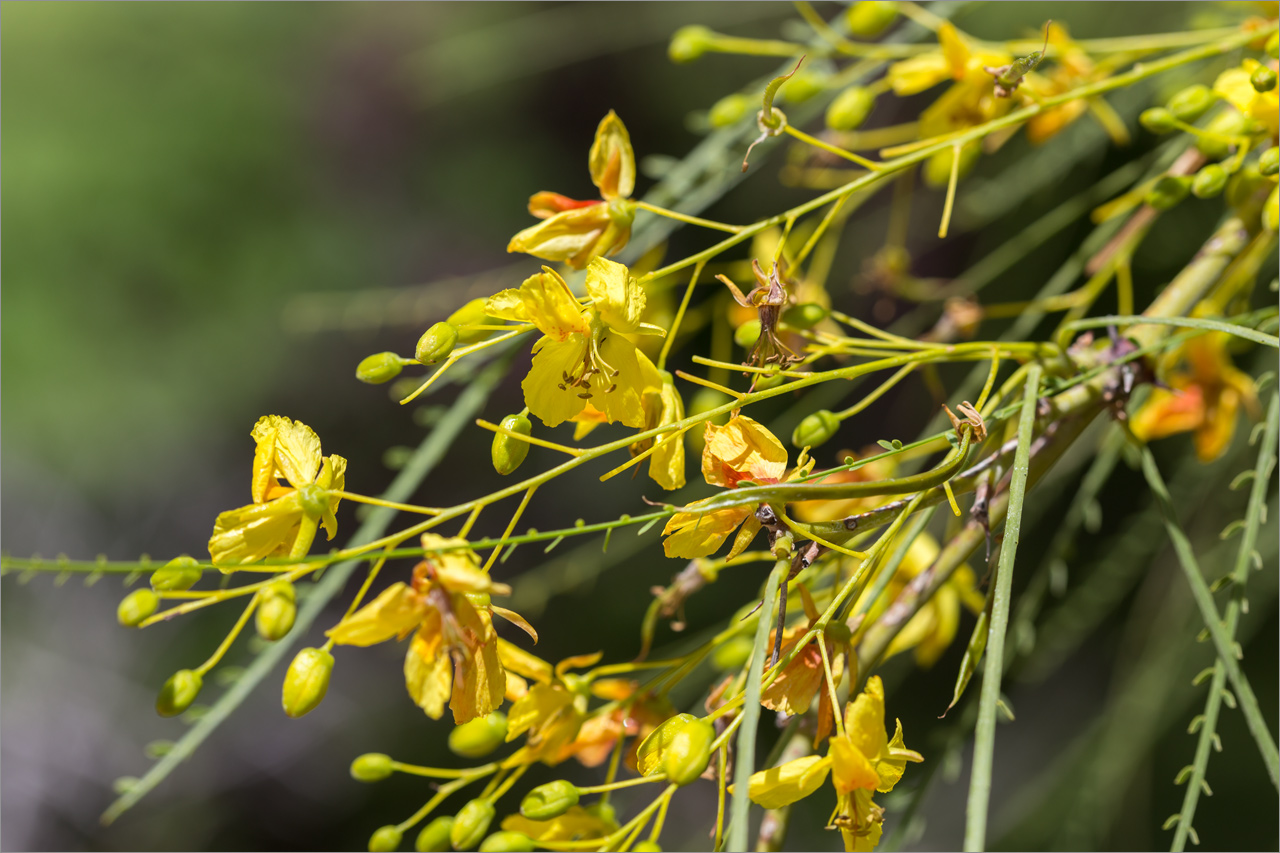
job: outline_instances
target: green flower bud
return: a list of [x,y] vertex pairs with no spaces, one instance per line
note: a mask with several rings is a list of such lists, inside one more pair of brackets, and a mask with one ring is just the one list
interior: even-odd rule
[[1185,199],[1190,190],[1191,180],[1184,176],[1174,176],[1166,174],[1160,177],[1145,198],[1145,202],[1152,207],[1162,211],[1170,209]]
[[1264,151],[1260,156],[1258,163],[1259,174],[1266,176],[1275,176],[1280,168],[1280,148],[1273,146]]
[[753,106],[753,101],[747,96],[739,93],[735,93],[723,97],[710,107],[708,114],[708,121],[712,127],[721,128],[734,125],[750,112]]
[[156,702],[156,710],[162,716],[168,717],[175,716],[183,712],[194,702],[202,687],[202,676],[193,670],[183,669],[173,674],[164,684]]
[[486,313],[487,298],[481,297],[469,301],[450,315],[445,322],[454,328],[458,336],[458,341],[465,344],[475,342],[484,339],[491,333],[485,330],[469,329],[461,328],[467,325],[486,325],[490,319]]
[[783,322],[790,326],[800,329],[809,329],[821,322],[829,316],[829,310],[815,303],[803,303],[785,308],[782,317]]
[[[923,171],[924,182],[929,186],[936,189],[947,187],[949,183],[954,157],[952,149],[949,147],[932,155],[925,163]],[[958,180],[965,178],[976,166],[980,153],[980,146],[975,142],[962,146],[958,172]]]
[[661,853],[662,849],[657,843],[647,840],[635,844],[631,849],[636,853]]
[[525,796],[520,805],[520,814],[531,820],[550,820],[563,814],[579,802],[579,793],[577,788],[566,780],[558,780],[536,787]]
[[1277,82],[1277,74],[1274,70],[1264,65],[1257,68],[1253,73],[1251,77],[1251,83],[1256,92],[1263,93],[1268,92],[1276,88]]
[[1221,193],[1225,187],[1229,176],[1219,164],[1208,164],[1198,171],[1192,182],[1191,189],[1192,194],[1198,198],[1208,198],[1215,197]]
[[1176,123],[1177,119],[1173,112],[1169,109],[1161,107],[1154,107],[1143,111],[1139,117],[1139,123],[1150,132],[1160,135],[1170,133],[1177,129]]
[[808,100],[821,92],[825,89],[825,76],[813,72],[806,69],[801,69],[792,76],[783,86],[781,92],[786,101],[797,104]]
[[698,25],[689,25],[681,28],[674,33],[668,49],[668,56],[674,63],[686,63],[697,59],[708,49],[716,35],[708,28]]
[[1263,208],[1261,220],[1264,228],[1272,233],[1280,230],[1280,187],[1276,187],[1270,194]]
[[1266,43],[1264,48],[1266,55],[1273,59],[1280,58],[1280,34],[1273,34]]
[[[498,473],[505,476],[515,471],[523,462],[527,456],[529,448],[528,443],[501,433],[495,433],[491,447],[491,457],[494,468]],[[507,415],[500,424],[503,428],[522,435],[531,435],[532,425],[529,419],[521,414]]]
[[387,778],[393,771],[393,762],[389,755],[378,753],[369,753],[357,757],[351,764],[350,773],[354,780],[364,782],[375,782]]
[[455,819],[451,816],[441,816],[430,822],[418,835],[415,842],[415,850],[419,853],[439,853],[450,849],[450,836]]
[[747,661],[753,649],[753,643],[748,637],[737,636],[716,648],[712,656],[712,663],[718,670],[729,671],[741,668]]
[[711,752],[710,747],[716,736],[714,728],[709,722],[698,719],[683,723],[675,732],[667,748],[664,752],[662,766],[669,781],[679,786],[685,785],[700,777],[708,764]]
[[368,850],[372,853],[388,853],[397,849],[402,841],[402,833],[395,825],[386,825],[376,830],[372,835],[368,843]]
[[756,374],[757,377],[754,384],[755,390],[766,390],[780,385],[786,378],[779,372],[764,374]]
[[118,605],[117,616],[119,624],[128,627],[135,627],[155,613],[159,605],[159,598],[153,590],[144,588],[135,590],[127,595]]
[[830,641],[837,644],[841,644],[848,643],[852,636],[852,632],[847,623],[843,621],[833,621],[826,626],[824,630],[825,637]]
[[846,14],[849,31],[855,36],[866,39],[875,38],[887,29],[894,21],[898,12],[897,3],[884,0],[861,0],[851,5]]
[[758,339],[761,333],[761,322],[757,319],[752,319],[745,322],[734,330],[734,342],[744,349],[748,349],[754,346]]
[[1239,213],[1244,219],[1249,220],[1258,215],[1258,205],[1261,191],[1271,183],[1262,177],[1256,164],[1248,164],[1229,178],[1225,193],[1226,202]]
[[328,688],[334,664],[334,657],[327,651],[314,647],[301,649],[291,663],[284,680],[282,694],[282,703],[285,713],[292,718],[300,717],[310,712],[323,700]]
[[262,598],[255,615],[255,624],[257,632],[265,641],[276,641],[287,635],[293,626],[297,614],[296,595],[293,584],[284,578],[271,583],[260,593]]
[[474,850],[486,833],[495,815],[495,808],[492,803],[484,799],[474,799],[464,805],[456,815],[450,831],[451,846],[456,850]]
[[1198,119],[1213,106],[1217,99],[1210,88],[1202,84],[1197,84],[1185,88],[1173,95],[1166,104],[1168,112],[1176,119],[1185,123],[1193,122]]
[[153,573],[150,579],[150,584],[153,590],[160,591],[186,591],[196,584],[202,578],[202,572],[198,567],[198,562],[190,556],[184,555],[175,558]]
[[839,429],[840,421],[833,413],[827,410],[820,410],[805,417],[797,426],[793,432],[791,439],[793,446],[799,448],[820,446],[832,438]]
[[356,370],[356,377],[359,381],[369,384],[382,384],[394,378],[401,372],[402,368],[400,357],[396,353],[390,352],[383,352],[368,356],[360,362]]
[[523,833],[512,831],[500,831],[490,835],[483,840],[478,849],[482,853],[526,853],[535,849],[533,840]]
[[424,365],[432,365],[448,357],[453,351],[459,339],[459,333],[457,328],[446,322],[438,322],[432,326],[420,337],[415,350],[415,358]]
[[[1249,119],[1243,114],[1233,109],[1227,109],[1214,116],[1205,128],[1206,132],[1213,134],[1218,137],[1229,137],[1238,136],[1244,132],[1249,124]],[[1199,137],[1196,141],[1196,146],[1209,160],[1220,160],[1230,153],[1231,147],[1228,143],[1217,138]]]
[[585,811],[590,815],[613,827],[617,827],[616,811],[612,804],[608,802],[598,800],[585,808]]
[[455,727],[448,736],[448,748],[457,755],[467,758],[481,758],[491,753],[504,742],[508,728],[506,715],[495,711],[484,717],[477,718]]
[[875,95],[865,87],[853,86],[842,91],[829,105],[825,115],[826,126],[835,130],[847,131],[857,129],[865,120],[875,105]]

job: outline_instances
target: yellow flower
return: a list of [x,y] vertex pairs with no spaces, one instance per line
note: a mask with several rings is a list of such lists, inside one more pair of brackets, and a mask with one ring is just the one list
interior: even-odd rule
[[1144,442],[1183,432],[1194,431],[1197,457],[1204,462],[1211,462],[1225,453],[1233,437],[1241,404],[1254,413],[1257,408],[1256,388],[1252,379],[1234,367],[1226,350],[1228,335],[1214,332],[1192,338],[1171,355],[1167,381],[1173,390],[1156,388],[1131,420],[1132,431]]
[[1229,102],[1239,111],[1259,122],[1267,130],[1269,137],[1276,138],[1280,125],[1280,88],[1273,87],[1269,92],[1257,92],[1253,87],[1251,81],[1252,74],[1261,66],[1255,59],[1245,58],[1241,65],[1223,72],[1218,76],[1213,87],[1213,91]]
[[[649,476],[663,488],[669,490],[681,489],[685,484],[685,454],[683,433],[670,432],[657,437],[658,446],[650,455]],[[667,371],[656,371],[658,384],[649,388],[644,396],[646,415],[645,430],[678,422],[685,417],[684,403],[674,385],[673,377]],[[633,452],[643,452],[655,439],[648,439],[643,446],[633,445]]]
[[749,795],[752,801],[770,809],[783,807],[806,797],[819,790],[830,771],[837,796],[837,806],[828,825],[841,829],[846,850],[873,850],[882,832],[883,812],[872,800],[873,792],[889,792],[902,777],[907,762],[920,762],[924,757],[904,745],[901,724],[898,720],[892,740],[886,734],[883,686],[878,676],[872,676],[862,693],[846,707],[843,733],[832,736],[827,757],[807,756],[752,775],[749,784]]
[[503,830],[520,832],[539,842],[550,842],[584,840],[604,837],[619,829],[616,821],[603,816],[595,809],[590,810],[576,804],[558,817],[548,820],[532,820],[517,814],[504,818],[501,825]]
[[527,732],[526,745],[512,756],[510,762],[526,764],[539,760],[553,767],[573,754],[572,746],[587,716],[589,687],[582,678],[568,673],[570,669],[595,665],[602,653],[570,657],[558,663],[553,670],[543,661],[527,654],[511,655],[507,645],[503,644],[502,655],[505,662],[520,673],[538,681],[513,703],[509,711],[506,740],[510,742]]
[[[532,634],[532,630],[518,615],[489,604],[490,594],[509,595],[510,587],[493,582],[479,567],[477,556],[467,549],[438,552],[416,566],[411,583],[397,582],[326,633],[338,645],[368,646],[415,632],[404,663],[406,686],[411,697],[433,720],[442,717],[446,700],[458,725],[488,714],[500,705],[506,689],[506,676],[498,652],[498,639],[491,620],[495,611]],[[465,540],[448,539],[428,533],[421,538],[424,549],[463,545]]]
[[[310,427],[284,417],[270,415],[260,418],[251,432],[256,444],[251,485],[252,504],[219,514],[208,546],[214,564],[230,566],[251,563],[268,557],[289,555],[297,544],[304,517],[319,521],[330,540],[336,533],[336,509],[340,499],[330,493],[343,490],[347,460],[337,455],[322,457],[320,439]],[[311,527],[311,533],[299,547],[309,548],[315,530]]]
[[527,407],[550,428],[581,415],[589,404],[610,422],[619,421],[630,427],[642,427],[646,419],[642,396],[657,374],[649,361],[624,334],[638,331],[645,302],[644,291],[625,266],[599,257],[590,263],[585,286],[592,303],[585,306],[578,303],[561,276],[549,268],[525,281],[519,289],[506,289],[490,298],[485,308],[489,316],[533,324],[545,335],[534,346],[532,368],[522,384]]
[[576,269],[582,269],[594,258],[615,254],[623,248],[629,239],[636,204],[628,199],[635,187],[635,159],[627,130],[615,113],[611,111],[600,123],[589,156],[590,177],[600,191],[601,201],[578,201],[553,192],[541,192],[530,197],[529,213],[545,221],[515,234],[507,248],[508,252],[524,252],[546,260],[561,261]]
[[[759,423],[746,416],[735,416],[722,428],[709,422],[705,424],[702,470],[705,479],[710,485],[732,488],[743,482],[770,484],[780,482],[786,471],[787,451],[778,439]],[[680,512],[673,515],[664,528],[664,550],[667,556],[691,558],[706,556],[715,552],[735,529],[742,525],[730,553],[730,558],[745,550],[761,527],[750,504],[705,512]],[[698,501],[689,505],[694,508],[705,501]]]

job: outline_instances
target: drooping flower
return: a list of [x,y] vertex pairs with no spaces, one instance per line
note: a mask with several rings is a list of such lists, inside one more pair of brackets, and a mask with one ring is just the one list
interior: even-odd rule
[[507,684],[492,620],[494,611],[531,633],[532,629],[518,615],[491,605],[489,595],[508,595],[511,588],[494,582],[481,570],[475,553],[459,547],[465,540],[448,539],[429,533],[423,535],[423,549],[453,548],[433,554],[415,567],[411,583],[397,582],[326,633],[338,645],[367,646],[414,633],[404,664],[406,686],[411,697],[433,720],[442,717],[446,701],[458,725],[489,714],[501,704]]
[[[208,546],[213,563],[222,566],[244,565],[269,557],[290,555],[297,543],[304,517],[318,520],[330,540],[336,533],[336,511],[340,498],[331,493],[343,491],[347,460],[339,455],[322,456],[320,440],[314,431],[303,423],[284,417],[271,415],[260,418],[251,432],[256,444],[251,483],[252,504],[219,514]],[[304,545],[310,546],[309,536]]]
[[489,299],[485,310],[492,317],[534,324],[545,335],[534,345],[532,366],[522,385],[527,407],[550,428],[579,416],[589,405],[609,422],[619,421],[630,427],[642,427],[646,419],[642,396],[657,374],[649,361],[625,335],[641,329],[640,317],[645,303],[644,291],[625,266],[599,257],[590,263],[585,286],[591,304],[581,305],[559,274],[549,268],[525,281],[520,288],[504,290]]
[[[821,650],[817,643],[824,643],[832,670],[833,683],[838,686],[843,675],[849,632],[847,625],[836,621],[816,640],[807,644],[782,670],[780,674],[761,691],[761,704],[765,707],[789,716],[801,715],[808,711],[815,697],[819,700],[816,731],[813,741],[816,747],[830,733],[838,706],[833,706],[826,684]],[[798,585],[808,622],[785,630],[779,658],[784,660],[800,640],[816,623],[820,616],[806,585]],[[775,640],[771,637],[767,648],[772,648]],[[846,642],[836,642],[841,635]]]
[[589,156],[589,165],[592,181],[600,191],[601,201],[578,201],[553,192],[540,192],[531,197],[528,206],[530,213],[544,221],[521,231],[512,238],[507,248],[508,252],[524,252],[546,260],[564,262],[576,269],[582,269],[593,259],[619,252],[628,242],[636,205],[629,198],[635,187],[635,160],[627,129],[612,110],[600,123]]

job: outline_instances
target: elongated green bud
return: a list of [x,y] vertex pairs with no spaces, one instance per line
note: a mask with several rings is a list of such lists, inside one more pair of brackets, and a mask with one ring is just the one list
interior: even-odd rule
[[828,317],[830,312],[822,306],[815,303],[804,303],[788,307],[783,313],[782,318],[784,323],[795,328],[804,329],[809,329],[821,322]]
[[849,30],[854,36],[865,39],[875,38],[885,31],[894,21],[898,13],[897,3],[884,0],[861,0],[852,5],[846,13]]
[[369,384],[382,384],[394,378],[401,372],[402,368],[400,357],[396,353],[390,352],[383,352],[368,356],[359,363],[356,370],[356,377],[359,381]]
[[1185,88],[1173,95],[1166,104],[1168,112],[1179,121],[1190,123],[1199,119],[1218,100],[1210,88],[1202,84],[1196,84]]
[[1170,209],[1185,199],[1190,190],[1191,180],[1184,176],[1174,176],[1166,174],[1160,177],[1145,198],[1145,202],[1152,207],[1162,211]]
[[679,786],[685,785],[700,777],[708,764],[711,752],[711,745],[715,738],[715,728],[708,722],[698,719],[683,723],[676,731],[663,755],[663,768],[669,781]]
[[387,778],[393,771],[393,762],[389,755],[378,753],[368,753],[358,757],[351,763],[350,772],[353,779],[363,782],[374,782]]
[[481,853],[526,853],[535,849],[534,841],[523,833],[512,831],[500,831],[487,836],[482,842],[478,849]]
[[872,92],[862,86],[853,86],[842,91],[829,105],[825,115],[825,122],[828,127],[835,130],[848,131],[858,128],[866,119],[875,105],[875,97]]
[[1241,135],[1251,123],[1247,116],[1233,109],[1227,109],[1215,115],[1205,128],[1206,132],[1214,136],[1199,136],[1194,144],[1209,160],[1220,160],[1230,153],[1231,147],[1228,143],[1217,137],[1231,137]]
[[175,716],[183,712],[194,702],[202,687],[202,677],[192,670],[184,669],[173,674],[164,684],[156,702],[156,710],[162,716],[168,717]]
[[792,444],[797,448],[812,447],[820,446],[832,438],[839,429],[840,421],[833,413],[827,410],[820,410],[805,417],[795,429],[791,437]]
[[480,297],[466,303],[450,315],[445,322],[456,330],[458,341],[465,344],[482,340],[492,333],[485,330],[462,328],[468,325],[488,325],[490,319],[485,311],[487,302],[486,298]]
[[748,349],[755,345],[761,333],[761,322],[757,319],[750,319],[743,323],[735,329],[733,337],[735,342],[744,349]]
[[1256,92],[1263,93],[1269,92],[1277,87],[1277,72],[1267,66],[1264,65],[1257,68],[1251,76],[1251,83]]
[[440,816],[429,823],[418,835],[415,841],[415,850],[419,853],[439,853],[450,849],[450,836],[454,821],[453,816]]
[[1161,107],[1154,107],[1143,111],[1139,117],[1139,123],[1150,132],[1160,135],[1170,133],[1177,129],[1176,123],[1177,119],[1173,112],[1169,109]]
[[448,736],[448,748],[457,755],[467,758],[481,758],[491,753],[504,742],[508,728],[506,715],[495,711],[484,717],[480,717],[455,727]]
[[155,592],[150,589],[137,589],[127,595],[118,605],[117,616],[119,624],[128,627],[135,627],[155,613],[159,604],[159,598]]
[[1258,169],[1260,174],[1264,176],[1275,176],[1280,169],[1280,148],[1273,146],[1264,151],[1260,156],[1258,163]]
[[458,341],[459,336],[457,328],[446,322],[438,322],[432,326],[420,337],[415,350],[415,358],[425,365],[432,365],[448,357],[453,351]]
[[797,104],[809,100],[824,90],[825,86],[825,77],[805,69],[802,69],[796,73],[783,85],[781,93],[787,102]]
[[714,40],[716,34],[704,26],[696,25],[689,25],[681,28],[674,33],[668,49],[668,56],[674,63],[686,63],[697,59],[702,56]]
[[292,629],[297,613],[296,594],[293,584],[286,579],[278,579],[267,586],[261,594],[262,598],[255,615],[255,625],[257,632],[264,640],[273,641],[281,639]]
[[566,780],[559,780],[537,786],[525,796],[520,805],[520,813],[525,817],[532,820],[550,820],[563,814],[579,803],[579,793],[577,788]]
[[153,590],[160,591],[184,591],[189,589],[201,580],[202,573],[198,566],[198,562],[190,556],[184,555],[175,558],[153,573],[150,579],[150,584]]
[[398,848],[402,839],[402,833],[395,825],[387,825],[379,828],[371,835],[367,848],[370,853],[390,853]]
[[327,692],[334,664],[334,658],[329,652],[318,648],[304,648],[295,656],[285,676],[282,693],[282,703],[285,713],[292,718],[302,717],[319,705]]
[[490,801],[482,799],[474,799],[464,805],[455,816],[450,832],[450,840],[452,848],[462,851],[476,849],[480,841],[485,835],[495,815],[495,808]]
[[[509,475],[521,465],[527,456],[529,448],[528,443],[501,433],[495,433],[491,447],[491,457],[494,468],[501,475]],[[499,424],[504,428],[520,435],[531,435],[532,425],[528,417],[521,414],[513,414],[505,417]]]
[[1224,169],[1219,164],[1208,164],[1198,171],[1192,180],[1191,191],[1197,198],[1211,198],[1221,194],[1227,183],[1229,177]]
[[710,107],[708,114],[708,121],[711,126],[717,128],[727,127],[736,124],[753,109],[754,103],[751,98],[740,93],[733,93],[722,98]]

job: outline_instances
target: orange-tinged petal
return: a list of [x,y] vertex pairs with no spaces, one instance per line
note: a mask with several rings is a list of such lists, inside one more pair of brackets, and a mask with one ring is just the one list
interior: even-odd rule
[[[545,260],[565,262],[578,269],[582,268],[590,258],[611,252],[614,247],[603,239],[613,222],[606,202],[595,202],[587,206],[566,210],[525,229],[513,236],[507,247],[507,252],[523,252]],[[629,229],[619,245],[625,245]]]
[[830,756],[833,760],[832,771],[832,779],[837,792],[846,794],[857,789],[875,789],[879,782],[879,777],[873,765],[866,755],[847,738],[838,736],[831,739]]
[[785,472],[787,463],[787,451],[778,439],[762,425],[747,416],[736,416],[722,427],[709,422],[705,426],[704,437],[705,443],[702,460],[702,470],[704,477],[709,484],[726,487],[735,487],[741,481],[750,479],[758,483],[774,483],[779,481]]
[[593,183],[599,188],[602,198],[609,200],[629,197],[634,190],[635,174],[635,158],[628,132],[620,118],[611,110],[599,124],[589,155],[589,167]]
[[1146,402],[1131,419],[1131,427],[1135,435],[1144,441],[1148,441],[1187,431],[1198,429],[1204,421],[1205,415],[1204,397],[1199,386],[1191,385],[1178,391],[1169,391],[1161,388],[1153,389]]
[[476,609],[463,597],[454,597],[453,602],[455,617],[472,642],[465,646],[461,653],[454,655],[454,677],[450,707],[456,724],[461,724],[490,713],[500,705],[504,696],[506,684],[505,676],[497,650],[497,637],[492,626],[491,617],[486,609]]
[[546,219],[565,211],[590,206],[599,203],[595,200],[576,200],[554,192],[542,191],[531,196],[528,203],[528,209],[531,214],[540,219]]
[[[824,689],[824,673],[820,651],[816,643],[811,642],[787,665],[773,682],[761,692],[761,704],[765,707],[791,716],[806,713],[820,690]],[[786,656],[795,645],[795,639],[784,645],[782,656]],[[798,629],[797,639],[804,629]]]
[[509,743],[534,726],[549,719],[558,712],[572,705],[573,698],[567,691],[545,684],[534,684],[525,696],[513,704],[508,714],[508,730],[506,739]]

